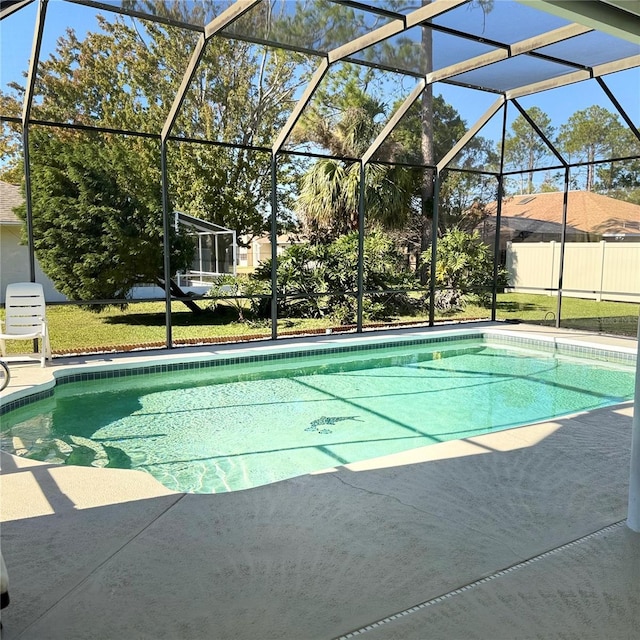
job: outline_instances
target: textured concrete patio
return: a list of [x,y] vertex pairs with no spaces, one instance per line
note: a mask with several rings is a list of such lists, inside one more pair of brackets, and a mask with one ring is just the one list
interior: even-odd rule
[[[640,627],[640,536],[626,527],[632,404],[626,404],[466,440],[453,441],[245,491],[214,495],[173,494],[143,472],[49,465],[2,454],[2,549],[10,575],[11,605],[3,611],[4,640],[143,639],[327,639],[353,637],[367,639],[636,638]],[[34,368],[17,376],[14,385],[28,384],[24,376],[42,374]]]

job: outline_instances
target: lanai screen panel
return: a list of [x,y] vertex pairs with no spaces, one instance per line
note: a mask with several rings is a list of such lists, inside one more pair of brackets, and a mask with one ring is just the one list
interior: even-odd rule
[[[494,245],[491,232],[486,232],[482,237],[478,229],[481,222],[487,215],[486,210],[495,199],[498,183],[495,177],[447,169],[440,174],[440,186],[438,194],[438,233],[436,239],[436,266],[434,285],[434,300],[433,313],[436,321],[489,319],[491,315],[491,306],[493,287],[493,263]],[[477,265],[472,278],[465,277],[464,271],[457,268],[456,261],[464,253]],[[431,263],[431,251],[426,257]]]
[[465,4],[433,19],[433,24],[439,26],[453,29],[490,42],[492,41],[510,44],[568,25],[569,21],[532,8],[511,0],[500,0],[491,2],[475,2]]
[[421,284],[417,272],[423,260],[423,249],[430,251],[431,221],[424,216],[420,194],[424,184],[433,187],[434,170],[418,168],[391,162],[380,163],[372,162],[365,167],[365,185],[366,183],[363,251],[364,255],[362,313],[364,326],[373,326],[383,324],[387,326],[401,325],[407,322],[429,322],[429,287]]
[[[640,101],[637,96],[640,95],[640,69],[634,68],[606,75],[603,79],[606,85],[614,95],[624,110],[631,119],[637,130],[640,126]],[[630,86],[633,90],[628,93],[624,90]]]
[[269,194],[271,182],[269,153],[242,148],[174,140],[167,142],[167,158],[169,178],[169,195],[173,208],[199,219],[236,231],[239,237],[249,232],[251,228],[267,233],[269,228],[270,201]]
[[523,56],[519,56],[510,59],[504,60],[482,68],[457,75],[454,80],[470,86],[478,87],[497,92],[503,92],[514,88],[539,82],[570,73],[576,69],[552,61]]
[[426,74],[424,53],[422,39],[423,32],[422,27],[418,26],[391,37],[383,41],[354,54],[351,59],[369,64],[375,64],[413,74]]
[[504,116],[503,113],[504,107],[500,107],[496,112],[478,132],[472,136],[469,140],[447,164],[447,168],[476,172],[481,171],[496,174],[500,173],[500,154]]
[[159,22],[180,24],[198,29],[202,29],[208,23],[230,6],[234,4],[235,0],[177,0],[165,2],[150,2],[146,0],[100,0],[101,5],[112,6],[114,11],[123,10],[134,12],[141,16],[146,16]]
[[262,2],[223,30],[224,34],[231,37],[246,38],[269,42],[274,45],[295,47],[324,54],[350,41],[392,21],[394,17],[369,11],[367,6],[350,6],[329,0],[273,0]]
[[[455,64],[472,57],[495,51],[496,47],[454,34],[431,29],[428,22],[423,25],[414,27],[354,54],[351,59],[370,64],[378,64],[388,68],[395,69],[412,74],[423,75],[434,69],[440,69]],[[431,41],[430,45],[422,39],[425,30],[431,31]]]
[[[566,162],[575,165],[572,171],[572,188],[591,190],[599,187],[593,179],[595,173],[587,169],[587,163],[637,156],[640,150],[640,141],[597,80],[593,79],[576,85],[563,86],[517,99],[517,103],[530,114],[545,131],[549,140]],[[551,159],[538,164],[538,167],[553,166]],[[629,79],[639,81],[638,70],[633,70],[633,76]]]
[[554,153],[556,146],[557,128],[553,124],[547,113],[533,102],[527,109],[518,100],[518,105],[523,109],[524,113],[518,109],[514,103],[508,104],[505,137],[504,170],[508,172],[522,172],[516,175],[520,181],[519,189],[523,194],[538,190],[541,185],[540,180],[534,183],[534,176],[541,177],[535,170],[545,167],[559,166],[562,162]]
[[173,136],[264,148],[270,146],[286,122],[289,114],[297,103],[299,93],[306,84],[317,62],[313,57],[286,49],[278,49],[261,44],[213,36],[208,42],[188,88],[171,132]]
[[[568,196],[570,220],[589,229],[587,240],[579,243],[567,243],[565,248],[564,265],[562,327],[609,333],[616,333],[633,337],[637,335],[638,312],[640,308],[640,252],[637,245],[640,240],[640,205],[627,201],[629,195],[621,188],[599,192],[569,191]],[[595,165],[596,181],[602,183],[616,177],[611,173],[627,170],[632,167],[619,163],[612,164]],[[581,299],[600,301],[598,305],[580,306]]]
[[10,15],[0,23],[1,28],[0,47],[0,89],[12,98],[2,100],[2,115],[10,117],[20,117],[22,112],[22,92],[10,86],[13,82],[23,88],[26,86],[26,74],[28,70],[34,30],[36,22],[37,4],[33,3]]
[[495,51],[500,48],[490,44],[465,37],[461,33],[456,34],[440,31],[436,29],[432,29],[433,53],[433,60],[432,69],[436,70],[460,63],[467,59]]
[[559,43],[539,48],[536,52],[548,56],[586,66],[594,66],[633,56],[640,54],[640,44],[635,44],[598,31],[592,31]]
[[283,145],[284,149],[305,151],[326,155],[341,156],[358,160],[366,154],[390,119],[419,84],[415,77],[368,67],[345,61],[336,63],[330,66]]
[[[505,294],[497,308],[497,319],[516,318],[526,322],[553,325],[556,321],[558,309],[558,289],[561,277],[561,247],[563,235],[568,242],[580,242],[585,236],[580,226],[572,224],[565,225],[563,175],[556,182],[546,170],[509,175],[505,177],[503,196],[500,202],[499,245],[501,260],[507,270],[507,286]],[[498,201],[488,207],[489,216],[482,223],[482,233],[494,232],[497,227]],[[527,187],[529,181],[537,185],[543,184],[548,179],[544,188],[535,193],[527,193]]]
[[51,2],[47,5],[42,54],[39,61],[32,113],[34,119],[144,133],[160,133],[197,37],[196,32],[77,4],[70,13],[68,2]]
[[[451,149],[496,101],[495,94],[446,83],[439,82],[432,85],[433,102],[432,106],[434,117],[433,121],[434,135],[434,164],[439,163]],[[403,158],[395,157],[396,160],[419,165],[423,165],[423,158],[420,135],[416,135],[420,129],[420,115],[424,96],[420,96],[408,111],[402,117],[385,142],[372,157],[377,160],[385,160],[388,149],[401,145],[404,151]],[[501,135],[502,125],[493,119],[480,135],[490,138],[497,143]],[[455,106],[461,103],[466,104],[466,115],[462,116]],[[406,134],[413,131],[413,135]]]

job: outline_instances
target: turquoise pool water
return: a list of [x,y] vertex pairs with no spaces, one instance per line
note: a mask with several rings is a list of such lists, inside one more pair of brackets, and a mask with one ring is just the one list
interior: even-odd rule
[[60,463],[131,468],[149,472],[166,486],[177,491],[212,493],[244,489],[322,469],[439,442],[468,437],[632,399],[635,373],[632,367],[488,344],[479,339],[444,343],[402,346],[319,356],[289,358],[186,371],[71,383],[57,387],[53,396],[3,415],[2,448],[35,459]]

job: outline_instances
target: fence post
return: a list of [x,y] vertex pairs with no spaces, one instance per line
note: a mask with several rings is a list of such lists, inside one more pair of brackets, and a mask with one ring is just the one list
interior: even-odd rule
[[602,297],[604,282],[605,260],[606,241],[602,240],[600,242],[600,268],[599,289],[596,295],[596,301],[602,301]]

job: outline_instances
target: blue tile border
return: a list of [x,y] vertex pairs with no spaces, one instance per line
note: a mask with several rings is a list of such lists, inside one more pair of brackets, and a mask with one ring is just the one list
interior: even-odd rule
[[[507,335],[496,332],[486,332],[481,330],[458,335],[436,336],[424,336],[417,338],[388,340],[372,343],[354,344],[313,349],[301,349],[262,354],[217,358],[208,360],[151,365],[122,369],[108,369],[97,371],[62,374],[55,382],[55,386],[81,382],[192,370],[243,364],[253,362],[260,362],[342,353],[369,351],[406,346],[457,342],[482,338],[487,345],[505,345],[534,348],[539,351],[579,357],[615,364],[634,366],[636,361],[636,355],[604,348],[590,347],[523,336]],[[0,416],[14,410],[53,396],[55,387],[17,399],[8,401],[0,406]]]
[[564,342],[550,341],[527,337],[504,335],[493,333],[483,333],[482,337],[489,344],[493,343],[504,344],[513,346],[532,347],[536,350],[564,355],[580,357],[603,362],[632,366],[636,364],[636,355],[632,353],[621,352],[610,349],[570,344]]
[[0,416],[14,410],[51,397],[53,396],[55,387],[42,391],[36,392],[27,396],[8,402],[0,407]]
[[483,336],[479,333],[469,335],[389,341],[384,342],[310,349],[231,357],[218,358],[202,361],[163,364],[131,368],[69,374],[63,375],[56,380],[56,385],[62,385],[74,382],[82,382],[103,379],[160,373],[164,373],[242,364],[253,362],[262,362],[301,357],[310,357],[330,354],[366,351],[422,344],[453,342],[464,340],[476,339]]

